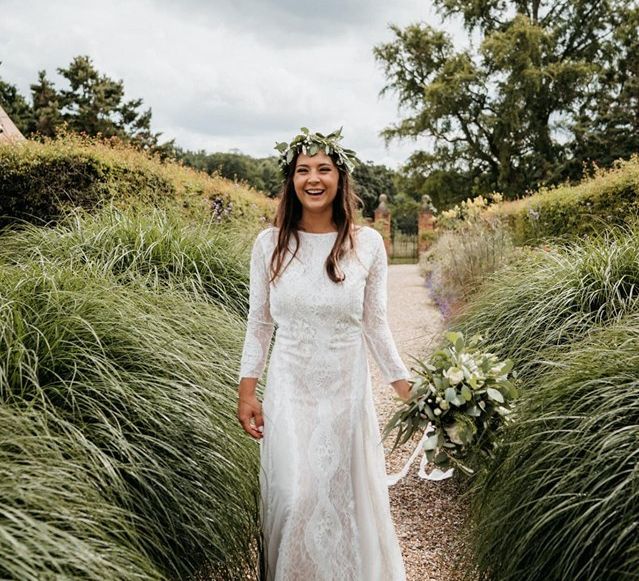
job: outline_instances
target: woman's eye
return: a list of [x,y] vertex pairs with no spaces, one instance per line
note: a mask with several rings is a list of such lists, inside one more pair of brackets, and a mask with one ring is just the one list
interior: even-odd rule
[[[331,170],[332,169],[327,167],[325,168],[321,168],[318,170],[322,173],[329,173]],[[306,173],[309,171],[305,168],[301,168],[296,170],[298,174],[301,173]]]

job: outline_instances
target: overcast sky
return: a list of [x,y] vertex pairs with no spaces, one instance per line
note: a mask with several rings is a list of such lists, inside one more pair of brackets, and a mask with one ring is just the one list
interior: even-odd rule
[[[422,20],[439,27],[441,23],[428,0],[333,0],[313,2],[306,0],[105,0],[0,0],[0,77],[16,85],[26,96],[40,69],[45,69],[58,88],[64,86],[55,69],[67,66],[75,55],[88,54],[99,71],[124,82],[128,98],[143,98],[145,107],[152,107],[152,128],[185,148],[212,151],[238,150],[254,156],[273,155],[275,141],[289,141],[303,125],[325,134],[343,125],[344,145],[356,150],[360,158],[396,167],[427,140],[392,142],[387,149],[378,132],[400,119],[395,95],[378,96],[385,82],[381,64],[376,62],[371,51],[375,45],[392,40],[389,22],[403,26]],[[464,44],[464,35],[458,25],[451,30],[458,44]]]

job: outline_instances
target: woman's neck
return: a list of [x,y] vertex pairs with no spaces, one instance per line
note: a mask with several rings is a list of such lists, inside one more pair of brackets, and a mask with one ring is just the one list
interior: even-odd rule
[[337,231],[337,227],[334,223],[331,216],[324,218],[324,217],[312,219],[302,216],[298,224],[298,228],[303,231],[311,233],[324,233]]

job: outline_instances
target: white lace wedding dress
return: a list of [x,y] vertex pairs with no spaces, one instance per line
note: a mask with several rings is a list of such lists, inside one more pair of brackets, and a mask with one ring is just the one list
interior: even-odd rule
[[368,345],[387,383],[411,376],[400,358],[387,323],[387,256],[381,235],[370,226],[357,229],[355,252],[342,259],[341,266],[347,277],[343,283],[332,283],[325,270],[325,261],[337,236],[334,232],[317,234],[301,232],[299,253],[276,282],[268,284],[269,263],[278,233],[275,227],[260,232],[253,246],[250,271],[250,309],[239,377],[262,377],[273,331],[277,328],[263,397],[264,431],[260,444],[261,468],[262,522],[269,581],[405,581],[405,568],[390,513],[383,449],[372,393],[366,350]]

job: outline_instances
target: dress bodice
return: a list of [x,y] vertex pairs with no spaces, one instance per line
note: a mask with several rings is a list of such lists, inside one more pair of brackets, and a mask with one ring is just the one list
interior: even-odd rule
[[350,338],[364,337],[387,381],[410,377],[399,355],[387,324],[387,257],[382,236],[370,226],[358,227],[354,233],[355,245],[340,259],[340,267],[346,278],[341,282],[335,284],[329,277],[325,266],[338,232],[318,233],[299,232],[300,244],[293,259],[296,242],[292,237],[281,275],[273,282],[269,282],[271,257],[277,242],[278,229],[271,227],[259,233],[252,249],[250,281],[250,311],[239,377],[260,377],[264,368],[271,338],[275,328],[281,340],[294,342],[311,350],[334,348]]

